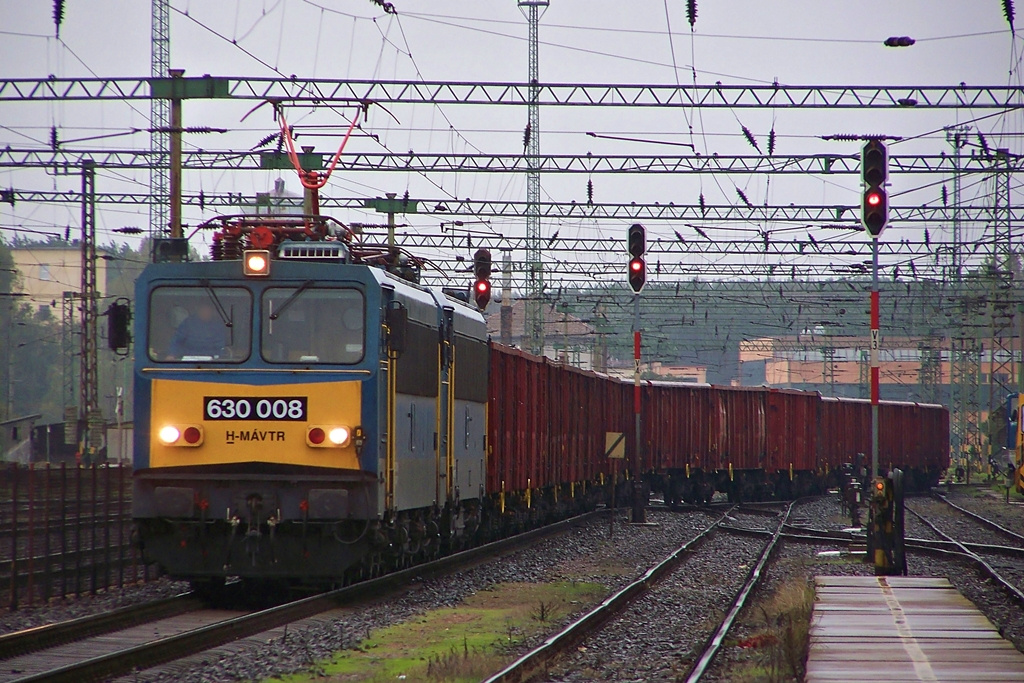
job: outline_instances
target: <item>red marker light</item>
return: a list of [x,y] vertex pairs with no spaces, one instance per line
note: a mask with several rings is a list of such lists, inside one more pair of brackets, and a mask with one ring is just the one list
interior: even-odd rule
[[195,427],[189,427],[184,430],[183,436],[186,442],[190,444],[195,444],[199,442],[201,437],[201,433],[199,429]]
[[309,441],[314,444],[318,445],[323,443],[325,439],[326,435],[323,429],[316,427],[309,431],[308,436]]

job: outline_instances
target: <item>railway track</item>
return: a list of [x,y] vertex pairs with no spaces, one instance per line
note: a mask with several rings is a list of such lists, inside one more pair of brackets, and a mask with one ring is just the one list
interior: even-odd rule
[[794,503],[792,502],[787,505],[781,521],[762,552],[745,583],[736,596],[728,612],[712,636],[707,642],[704,648],[691,669],[686,679],[686,683],[695,683],[699,681],[713,661],[725,638],[750,595],[762,579],[763,571],[776,547],[784,526],[791,514]]
[[[934,550],[946,552],[955,552],[971,560],[981,572],[996,583],[1018,603],[1024,607],[1024,591],[1022,587],[1024,576],[1017,568],[1020,562],[1008,564],[1001,562],[993,563],[988,557],[993,555],[1004,556],[1009,552],[1008,546],[999,546],[992,544],[967,543],[952,536],[942,529],[932,520],[908,505],[905,509],[945,542],[952,545],[954,549],[938,547],[934,542],[923,542]],[[1007,571],[1014,572],[1013,576],[1009,579],[1003,574]],[[991,524],[996,524],[987,520]]]
[[0,636],[0,661],[6,662],[11,659],[85,639],[100,636],[141,624],[176,616],[202,607],[202,603],[193,593],[184,593],[176,596],[70,620],[10,633]]
[[[386,597],[389,593],[402,591],[412,581],[457,571],[532,544],[542,539],[562,532],[604,511],[596,511],[377,578],[266,609],[249,612],[201,609],[189,594],[146,606],[150,612],[126,611],[120,616],[136,621],[137,627],[130,629],[116,628],[116,620],[92,617],[10,634],[0,640],[0,681],[24,683],[46,681],[74,683],[104,680],[168,662],[332,610]],[[116,649],[100,645],[100,641],[126,644]],[[117,632],[118,638],[101,638]]]
[[1008,529],[994,521],[954,503],[942,494],[934,493],[933,498],[941,501],[951,508],[961,513],[986,527],[999,533],[1006,537],[1011,539],[1024,546],[1024,535],[1020,534]]
[[[695,537],[685,543],[635,581],[624,587],[541,644],[486,680],[486,683],[511,683],[529,680],[539,672],[549,667],[556,659],[575,648],[589,636],[598,631],[621,614],[657,583],[671,574],[692,551],[716,532],[739,506],[732,506]],[[766,544],[744,583],[734,596],[732,606],[714,633],[709,637],[691,670],[690,680],[697,681],[711,662],[740,611],[760,579],[782,529],[781,522],[772,539]],[[749,514],[778,516],[778,510],[772,511],[761,506],[752,510],[746,510]],[[792,507],[792,502],[785,509],[783,520],[788,516]]]

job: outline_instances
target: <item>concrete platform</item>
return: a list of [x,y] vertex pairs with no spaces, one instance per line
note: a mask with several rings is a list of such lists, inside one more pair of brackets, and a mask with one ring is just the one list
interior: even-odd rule
[[920,681],[960,683],[987,682],[1024,682],[1024,655],[1002,638],[988,619],[944,578],[817,576],[815,580],[816,598],[811,624],[809,656],[805,681],[809,683],[846,683],[854,681]]

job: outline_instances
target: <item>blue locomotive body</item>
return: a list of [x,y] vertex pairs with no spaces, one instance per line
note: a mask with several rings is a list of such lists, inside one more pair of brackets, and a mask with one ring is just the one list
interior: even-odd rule
[[133,512],[145,556],[173,576],[215,586],[228,577],[322,584],[379,571],[435,554],[473,528],[484,493],[487,353],[485,325],[480,314],[460,301],[418,285],[383,268],[354,262],[342,241],[283,241],[262,253],[264,269],[248,269],[248,250],[239,259],[152,264],[137,282]]

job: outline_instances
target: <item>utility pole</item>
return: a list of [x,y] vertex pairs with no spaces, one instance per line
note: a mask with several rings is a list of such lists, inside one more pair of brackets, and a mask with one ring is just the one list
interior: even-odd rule
[[386,213],[388,217],[388,239],[389,269],[397,273],[398,263],[398,251],[395,231],[397,227],[395,217],[396,213],[407,214],[413,214],[418,213],[418,204],[417,200],[408,199],[408,195],[400,199],[395,192],[387,192],[384,199],[378,198],[368,199],[363,202],[364,208],[373,209],[378,213]]
[[64,291],[62,298],[62,364],[64,423],[65,427],[64,438],[64,445],[76,445],[78,441],[77,429],[79,413],[75,380],[75,356],[76,336],[81,334],[81,330],[75,325],[75,316],[76,302],[80,297],[80,293],[73,291]]
[[11,291],[11,296],[7,297],[8,309],[6,343],[6,402],[5,411],[3,414],[6,419],[11,419],[15,418],[14,411],[13,378],[14,356],[13,329],[15,325],[14,318],[14,314],[16,298]]
[[[182,148],[182,111],[181,88],[172,87],[173,96],[170,100],[170,159],[169,196],[170,210],[170,237],[175,238],[183,238],[181,215]],[[172,79],[181,79],[184,73],[184,69],[170,69],[169,74]]]
[[542,356],[544,350],[543,307],[542,299],[544,278],[540,239],[540,136],[539,105],[539,22],[543,8],[549,7],[549,0],[518,0],[519,7],[528,20],[529,34],[528,44],[529,54],[529,86],[528,121],[524,137],[524,152],[527,157],[527,209],[526,213],[527,253],[527,278],[524,341],[524,346],[528,351]]
[[82,161],[82,209],[81,252],[81,314],[82,334],[81,338],[80,403],[79,421],[82,426],[81,439],[83,460],[95,452],[102,443],[103,419],[99,401],[97,343],[98,298],[96,264],[95,183],[95,164],[90,158]]
[[500,311],[500,335],[501,343],[510,347],[512,343],[512,319],[513,315],[512,302],[512,258],[511,249],[503,249],[502,274],[502,295]]
[[[150,102],[151,110],[150,129],[150,149],[153,154],[150,172],[150,237],[162,236],[168,225],[168,179],[164,169],[168,167],[169,138],[167,131],[170,124],[169,102],[162,98],[152,98]],[[167,78],[170,64],[170,0],[152,0],[151,47],[151,77],[156,78]]]

